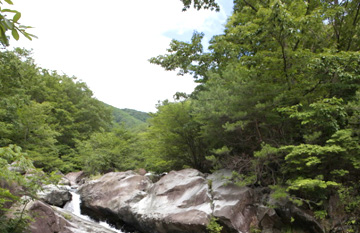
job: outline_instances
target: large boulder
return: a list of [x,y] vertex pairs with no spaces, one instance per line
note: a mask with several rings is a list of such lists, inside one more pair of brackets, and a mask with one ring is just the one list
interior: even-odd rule
[[206,227],[209,222],[211,213],[210,197],[208,193],[208,188],[207,181],[202,173],[194,169],[185,169],[180,171],[173,171],[163,177],[148,190],[148,194],[144,198],[130,206],[130,210],[137,218],[137,224],[141,230],[151,229],[155,232],[163,233],[168,232],[206,232]]
[[132,171],[125,172],[112,172],[106,174],[99,179],[94,181],[91,181],[80,187],[78,191],[81,196],[82,208],[83,211],[92,217],[101,220],[106,219],[111,222],[112,220],[114,225],[120,224],[118,217],[123,221],[132,224],[135,220],[133,213],[129,210],[133,203],[136,203],[146,196],[148,190],[152,184],[148,178],[140,175]]
[[40,201],[36,201],[30,205],[29,209],[28,209],[30,214],[34,219],[35,220],[31,222],[30,229],[32,233],[49,233],[58,232],[67,233],[71,233],[73,232],[67,228],[71,226],[71,225],[64,217],[60,216],[54,212],[54,211],[51,207]]
[[41,191],[38,194],[39,199],[51,205],[54,205],[59,207],[63,207],[66,203],[67,202],[71,200],[71,195],[69,191],[66,187],[62,186],[56,186],[52,184],[44,186],[43,186]]
[[29,205],[28,210],[34,221],[31,222],[29,231],[32,233],[55,233],[53,232],[62,233],[86,233],[90,232],[95,233],[115,233],[115,231],[106,228],[93,222],[88,221],[78,217],[62,209],[56,207],[52,207],[40,201],[35,201]]
[[149,178],[130,171],[124,172],[114,172],[106,174],[97,180],[89,182],[80,187],[79,192],[82,202],[82,210],[95,217],[110,220],[114,224],[118,223],[130,225],[138,231],[146,233],[198,233],[207,232],[206,227],[214,215],[223,227],[222,233],[236,233],[241,232],[245,233],[260,230],[265,233],[274,233],[279,232],[287,225],[292,224],[291,217],[295,218],[296,224],[306,228],[305,232],[320,233],[324,231],[311,215],[290,203],[273,208],[268,207],[270,189],[241,187],[231,183],[226,177],[231,177],[231,171],[222,170],[210,175],[205,175],[194,169],[186,169],[179,171],[172,171],[153,184]]
[[208,181],[202,173],[194,169],[185,169],[180,171],[173,171],[162,177],[159,181],[154,184],[145,176],[141,176],[131,171],[123,172],[115,172],[106,174],[98,180],[90,182],[80,187],[79,192],[80,193],[84,210],[94,217],[96,216],[109,219],[113,218],[114,222],[116,222],[115,216],[125,223],[134,227],[142,232],[154,232],[163,233],[170,232],[174,233],[187,232],[191,232],[198,233],[205,232],[213,212],[211,196],[208,187]]
[[248,187],[240,187],[232,183],[230,183],[228,177],[231,177],[231,171],[227,170],[220,170],[208,176],[207,178],[211,184],[211,193],[213,205],[213,214],[216,218],[230,229],[234,229],[238,231],[245,232],[249,232],[251,227],[257,224],[257,220],[256,213],[257,210],[255,205],[257,196],[255,190]]

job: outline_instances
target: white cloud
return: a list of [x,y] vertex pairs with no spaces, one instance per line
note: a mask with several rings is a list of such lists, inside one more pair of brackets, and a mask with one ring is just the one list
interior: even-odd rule
[[164,54],[171,39],[164,36],[165,32],[173,30],[180,34],[189,31],[212,31],[217,21],[220,26],[225,19],[224,14],[207,11],[194,11],[182,12],[182,3],[178,0],[144,0],[130,1],[108,0],[97,1],[93,0],[16,0],[13,8],[22,12],[21,23],[36,27],[28,31],[40,37],[31,42],[23,39],[16,43],[12,42],[13,46],[33,48],[35,61],[42,67],[73,75],[86,82],[97,98],[102,101],[120,108],[131,108],[143,111],[155,111],[155,105],[157,101],[172,97],[175,92],[180,91],[190,93],[195,86],[191,77],[177,77],[175,72],[166,72],[160,67],[150,64],[147,60],[151,57]]

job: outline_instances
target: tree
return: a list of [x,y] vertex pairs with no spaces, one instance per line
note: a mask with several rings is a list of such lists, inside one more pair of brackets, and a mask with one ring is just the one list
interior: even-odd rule
[[[167,54],[149,60],[170,70],[179,69],[181,74],[189,72],[198,80],[202,80],[203,85],[199,93],[192,96],[195,100],[194,104],[205,133],[214,133],[213,138],[220,134],[227,138],[223,142],[213,143],[222,148],[223,144],[248,153],[260,148],[262,141],[273,145],[288,144],[301,141],[302,137],[299,133],[299,121],[293,118],[285,121],[283,112],[279,111],[282,107],[300,104],[308,105],[322,98],[341,98],[346,102],[354,98],[359,80],[357,67],[359,46],[351,43],[348,47],[341,45],[357,38],[352,30],[346,31],[344,27],[357,28],[359,23],[357,14],[359,6],[352,1],[331,4],[323,1],[237,1],[234,7],[234,14],[229,18],[224,35],[215,36],[211,42],[210,53],[202,53],[200,42],[202,37],[195,33],[190,44],[172,40]],[[342,22],[341,33],[335,26]],[[338,33],[342,35],[339,40]]]
[[57,168],[65,172],[71,171],[75,168],[79,168],[76,163],[76,140],[87,140],[95,132],[99,132],[104,129],[108,130],[111,126],[111,112],[103,103],[93,98],[91,90],[85,84],[65,75],[59,75],[55,72],[50,72],[36,66],[28,51],[16,48],[14,52],[6,51],[0,53],[0,98],[0,146],[6,146],[10,143],[20,145],[35,161],[35,165],[50,170]]
[[215,0],[181,0],[184,5],[183,11],[185,11],[191,7],[191,4],[193,4],[193,7],[198,10],[203,9],[201,8],[207,9],[219,11],[220,10],[219,6],[216,2]]
[[[167,69],[192,74],[196,80],[201,80],[201,86],[190,96],[191,106],[190,112],[196,115],[195,123],[200,125],[200,136],[209,146],[209,150],[221,152],[217,154],[218,161],[222,162],[230,157],[238,165],[232,167],[243,173],[236,177],[243,184],[282,188],[297,204],[310,203],[308,208],[318,211],[326,211],[327,196],[336,193],[343,197],[343,204],[349,208],[349,221],[358,221],[359,208],[354,207],[359,201],[359,192],[350,193],[358,188],[359,172],[359,156],[357,152],[359,131],[359,103],[358,98],[360,79],[359,66],[360,62],[359,45],[360,6],[359,1],[332,1],[274,0],[269,1],[243,0],[235,2],[233,15],[228,19],[224,34],[213,37],[210,43],[209,52],[203,52],[201,45],[201,34],[195,32],[190,44],[173,40],[167,54],[149,60]],[[351,207],[347,203],[350,199]]]
[[28,104],[18,109],[18,123],[16,127],[16,137],[14,140],[28,153],[29,157],[33,160],[36,167],[40,167],[47,171],[55,170],[61,168],[63,163],[59,157],[59,152],[56,146],[57,141],[56,138],[59,134],[55,129],[51,115],[52,105],[48,102],[39,103],[32,101]]
[[158,107],[158,112],[153,115],[149,122],[150,126],[149,131],[149,136],[155,138],[160,150],[159,158],[160,157],[172,163],[172,168],[179,169],[183,168],[185,166],[190,166],[204,171],[206,168],[205,156],[208,154],[206,145],[200,135],[200,125],[194,120],[195,116],[191,111],[191,101],[185,101],[170,103],[172,102],[165,101],[160,105]]
[[90,174],[104,173],[117,170],[127,170],[135,168],[132,153],[132,145],[135,139],[133,135],[129,132],[123,128],[118,127],[109,132],[97,132],[91,135],[91,136],[88,140],[80,141],[78,143],[77,148],[79,152],[78,162],[82,164],[83,169]]

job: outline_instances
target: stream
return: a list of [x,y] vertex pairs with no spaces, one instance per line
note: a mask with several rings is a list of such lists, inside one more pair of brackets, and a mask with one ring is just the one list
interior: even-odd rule
[[66,203],[63,209],[68,211],[81,218],[85,220],[93,222],[98,224],[102,226],[112,230],[112,231],[120,233],[124,233],[124,232],[111,226],[107,223],[103,221],[98,221],[100,222],[95,221],[88,216],[86,215],[82,215],[81,212],[80,205],[81,203],[80,196],[76,191],[76,190],[71,189],[73,190],[69,190],[72,196],[72,200]]

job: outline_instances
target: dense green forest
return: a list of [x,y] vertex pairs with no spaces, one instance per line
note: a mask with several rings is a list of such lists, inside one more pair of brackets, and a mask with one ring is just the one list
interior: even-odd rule
[[147,113],[131,109],[121,109],[105,104],[106,105],[111,109],[113,118],[116,124],[123,125],[127,128],[131,130],[139,130],[144,129],[148,126],[147,121],[150,117],[151,116]]
[[[191,74],[199,85],[189,97],[173,103],[164,103],[150,121],[152,127],[148,130],[157,135],[165,154],[180,161],[184,164],[203,170],[222,168],[230,168],[234,170],[233,180],[239,184],[260,187],[270,187],[276,197],[287,197],[304,208],[311,209],[319,220],[328,218],[329,196],[338,195],[348,216],[340,220],[343,225],[351,225],[358,233],[360,220],[360,149],[359,145],[360,107],[360,11],[360,2],[353,0],[336,1],[272,0],[236,0],[234,4],[233,14],[229,17],[223,34],[212,38],[208,50],[204,50],[202,44],[203,33],[195,32],[189,42],[172,41],[167,54],[149,59],[152,63],[160,65],[167,70],[176,70],[181,74]],[[212,4],[213,1],[194,1],[199,2]]]
[[[192,167],[204,172],[227,168],[235,171],[230,179],[238,184],[256,187],[269,187],[276,198],[288,198],[298,205],[313,211],[317,219],[328,219],[328,197],[336,195],[343,206],[345,217],[339,221],[350,230],[358,232],[360,221],[360,144],[360,2],[353,0],[335,1],[313,0],[235,0],[232,14],[228,20],[223,34],[212,37],[209,48],[204,49],[202,45],[203,33],[195,32],[189,42],[173,40],[167,54],[151,58],[150,62],[161,66],[167,70],[176,70],[181,74],[191,74],[199,85],[191,95],[176,93],[174,101],[165,100],[157,106],[157,112],[149,115],[130,110],[119,110],[96,100],[87,86],[75,78],[37,67],[29,52],[22,49],[12,51],[2,50],[0,54],[0,127],[1,167],[15,161],[20,155],[33,161],[35,166],[47,172],[84,170],[90,174],[104,173],[109,171],[145,168],[150,171],[161,172],[188,167]],[[192,5],[196,8],[219,9],[214,1],[183,1],[185,10]]]
[[[48,171],[59,170],[63,172],[67,172],[83,168],[84,162],[88,156],[84,151],[84,145],[97,137],[106,137],[110,136],[121,137],[129,131],[139,131],[147,127],[146,119],[150,116],[146,113],[128,109],[118,109],[105,104],[93,98],[91,90],[82,82],[73,77],[69,77],[65,75],[60,75],[53,71],[49,71],[36,66],[28,51],[20,49],[13,51],[5,51],[0,54],[1,64],[1,80],[0,145],[4,147],[10,144],[15,144],[23,149],[34,162],[35,166]],[[80,148],[83,153],[79,153]]]

